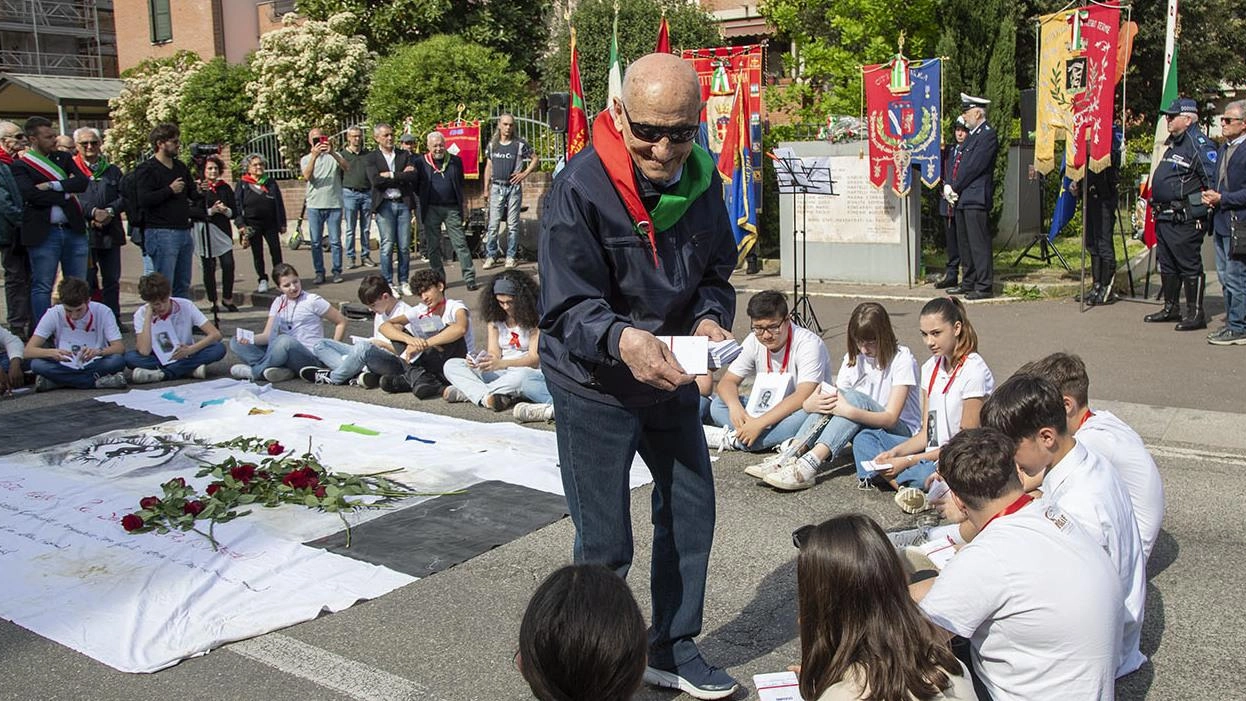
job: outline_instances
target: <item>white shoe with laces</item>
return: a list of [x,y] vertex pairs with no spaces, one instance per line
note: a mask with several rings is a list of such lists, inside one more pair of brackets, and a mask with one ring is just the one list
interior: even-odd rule
[[131,371],[131,382],[134,384],[148,384],[162,381],[165,379],[164,372],[158,369],[152,369],[137,367]]
[[516,404],[513,408],[512,413],[515,419],[520,422],[544,422],[548,423],[554,421],[554,408],[552,404],[547,404],[522,402]]
[[517,263],[516,259],[513,257],[507,257],[505,260],[505,266],[504,264],[505,269],[512,269],[516,267]]
[[230,372],[230,376],[235,379],[240,380],[249,381],[253,380],[252,370],[250,366],[244,363],[231,365]]
[[810,488],[816,484],[817,468],[816,459],[810,453],[800,458],[790,458],[783,461],[778,469],[763,477],[764,483],[782,491],[798,491]]
[[257,288],[257,293],[267,293],[269,290],[269,284],[266,278],[259,281]]
[[768,457],[761,461],[750,465],[743,469],[745,474],[756,479],[763,480],[772,473],[780,469],[785,459],[782,452]]
[[275,383],[287,381],[295,377],[295,373],[287,368],[283,367],[269,367],[264,370],[262,374],[264,379],[271,383]]
[[400,285],[401,291],[402,296],[411,296],[414,294],[411,287],[409,283],[405,282]]
[[482,269],[488,270],[496,266],[498,262],[498,258],[493,256],[489,256],[484,259],[482,265]]
[[727,450],[740,450],[739,444],[736,442],[734,429],[713,426],[706,423],[703,427],[708,448],[720,452]]

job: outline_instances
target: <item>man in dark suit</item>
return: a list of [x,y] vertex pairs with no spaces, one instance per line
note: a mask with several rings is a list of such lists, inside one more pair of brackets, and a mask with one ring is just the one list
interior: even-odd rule
[[1202,192],[1203,201],[1214,208],[1213,224],[1217,272],[1224,294],[1226,310],[1226,326],[1207,337],[1213,345],[1246,345],[1246,260],[1231,255],[1231,227],[1236,226],[1239,231],[1246,231],[1246,148],[1241,147],[1246,138],[1246,99],[1229,103],[1221,119],[1222,133],[1225,140],[1216,156],[1215,188]]
[[967,300],[984,299],[993,296],[993,250],[987,222],[993,199],[993,175],[999,144],[996,132],[986,121],[986,107],[990,101],[962,93],[962,118],[970,131],[958,156],[953,160],[951,173],[945,182],[944,196],[954,208],[958,245],[964,271],[960,286],[949,289],[948,294],[964,294]]
[[[396,149],[393,127],[384,123],[379,123],[372,128],[378,148],[362,157],[371,191],[371,211],[375,215],[380,235],[380,273],[391,285],[394,290],[404,295],[412,295],[408,279],[410,255],[412,213],[415,208],[415,192],[420,176],[415,157],[404,149]],[[397,271],[395,275],[392,258],[396,251],[398,259]]]
[[30,146],[14,164],[13,173],[24,201],[21,236],[21,243],[27,248],[31,263],[31,293],[32,323],[37,323],[50,306],[52,288],[59,268],[64,277],[85,278],[88,252],[86,225],[81,206],[74,194],[86,191],[90,181],[73,163],[71,156],[56,149],[56,132],[51,122],[44,117],[32,117],[24,124]]
[[435,131],[426,136],[429,151],[417,162],[421,172],[418,195],[430,268],[444,274],[441,227],[443,223],[460,263],[462,276],[468,290],[478,289],[472,256],[466,240],[463,223],[466,219],[466,199],[464,195],[464,171],[462,161],[458,156],[447,152],[444,135]]

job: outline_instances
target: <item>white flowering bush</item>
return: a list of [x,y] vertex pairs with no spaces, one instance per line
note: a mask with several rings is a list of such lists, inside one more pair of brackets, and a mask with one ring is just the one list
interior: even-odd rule
[[204,64],[198,55],[189,51],[181,51],[169,58],[147,60],[128,70],[123,75],[125,83],[118,97],[110,99],[109,103],[112,126],[107,131],[104,148],[110,159],[125,169],[130,168],[150,150],[149,136],[152,128],[161,123],[178,123],[183,90],[188,81]]
[[376,56],[367,49],[364,38],[354,33],[357,23],[355,15],[343,12],[322,21],[307,21],[297,25],[292,14],[283,18],[283,27],[263,35],[251,65],[253,77],[246,90],[252,101],[248,115],[255,124],[271,124],[281,144],[283,159],[293,165],[306,149],[306,131],[312,127],[334,123],[360,111],[364,102]]

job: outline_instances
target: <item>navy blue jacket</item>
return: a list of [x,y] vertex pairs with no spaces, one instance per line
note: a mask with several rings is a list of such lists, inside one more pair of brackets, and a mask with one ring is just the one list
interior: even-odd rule
[[724,329],[731,329],[735,312],[735,291],[728,279],[737,261],[737,250],[723,199],[721,178],[714,172],[708,190],[690,205],[683,218],[668,230],[655,234],[660,264],[655,266],[648,239],[637,234],[621,199],[615,191],[595,150],[591,147],[577,154],[554,181],[541,221],[538,258],[541,275],[540,363],[546,380],[567,391],[603,403],[633,407],[651,405],[672,398],[676,392],[697,392],[693,383],[669,393],[639,382],[620,358],[619,339],[629,325],[658,335],[690,335],[703,318],[715,319]]
[[1219,176],[1220,166],[1227,152],[1227,144],[1221,146],[1216,156],[1213,177],[1217,179],[1213,189],[1221,194],[1221,200],[1214,213],[1214,231],[1216,235],[1229,236],[1230,218],[1235,216],[1239,221],[1246,222],[1246,142],[1239,144],[1228,164],[1225,176],[1222,180]]
[[[87,189],[79,198],[87,223],[88,243],[91,248],[104,249],[119,247],[125,244],[125,234],[121,219],[125,203],[119,188],[123,172],[114,164],[110,164],[99,177],[91,179]],[[93,223],[94,210],[112,208],[115,214],[112,220],[102,228],[97,228]]]
[[1216,176],[1216,149],[1213,143],[1193,124],[1184,132],[1175,136],[1169,136],[1165,143],[1167,147],[1152,179],[1151,202],[1160,208],[1183,208],[1187,196],[1212,186]]
[[466,200],[463,193],[465,176],[463,163],[459,156],[447,153],[442,176],[436,173],[423,154],[416,155],[416,169],[420,174],[420,178],[416,188],[416,193],[422,215],[425,216],[429,210],[432,193],[432,179],[438,177],[449,178],[461,209],[465,206]]
[[953,169],[945,172],[945,176],[958,197],[956,209],[990,209],[993,201],[993,182],[995,163],[999,148],[997,133],[989,124],[983,123],[974,131],[969,134],[962,145],[962,153],[959,158],[959,164],[953,157]]

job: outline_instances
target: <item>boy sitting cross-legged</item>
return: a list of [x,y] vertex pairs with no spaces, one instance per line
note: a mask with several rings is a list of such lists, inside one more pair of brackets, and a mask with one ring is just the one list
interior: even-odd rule
[[[190,300],[171,296],[171,282],[158,271],[139,278],[138,293],[145,303],[135,311],[133,319],[136,336],[136,349],[124,352],[125,364],[132,369],[131,380],[135,385],[194,376],[197,380],[206,378],[206,366],[223,358],[226,351],[219,331]],[[197,343],[193,337],[193,327],[199,327],[206,334]]]
[[[122,389],[127,386],[123,372],[125,348],[114,316],[107,306],[89,300],[90,293],[86,280],[67,276],[58,285],[58,295],[61,303],[48,309],[39,321],[25,348],[25,357],[31,359],[31,367],[36,376],[36,391],[47,391],[61,387],[109,389]],[[45,343],[55,338],[55,347],[47,348]]]
[[410,287],[423,301],[404,314],[392,316],[380,328],[381,334],[398,345],[403,344],[398,356],[371,359],[368,364],[369,370],[380,374],[380,389],[390,393],[412,392],[421,400],[440,395],[449,384],[443,372],[443,365],[448,358],[462,358],[475,350],[468,309],[463,302],[445,297],[445,277],[438,271],[423,268],[410,275]]

